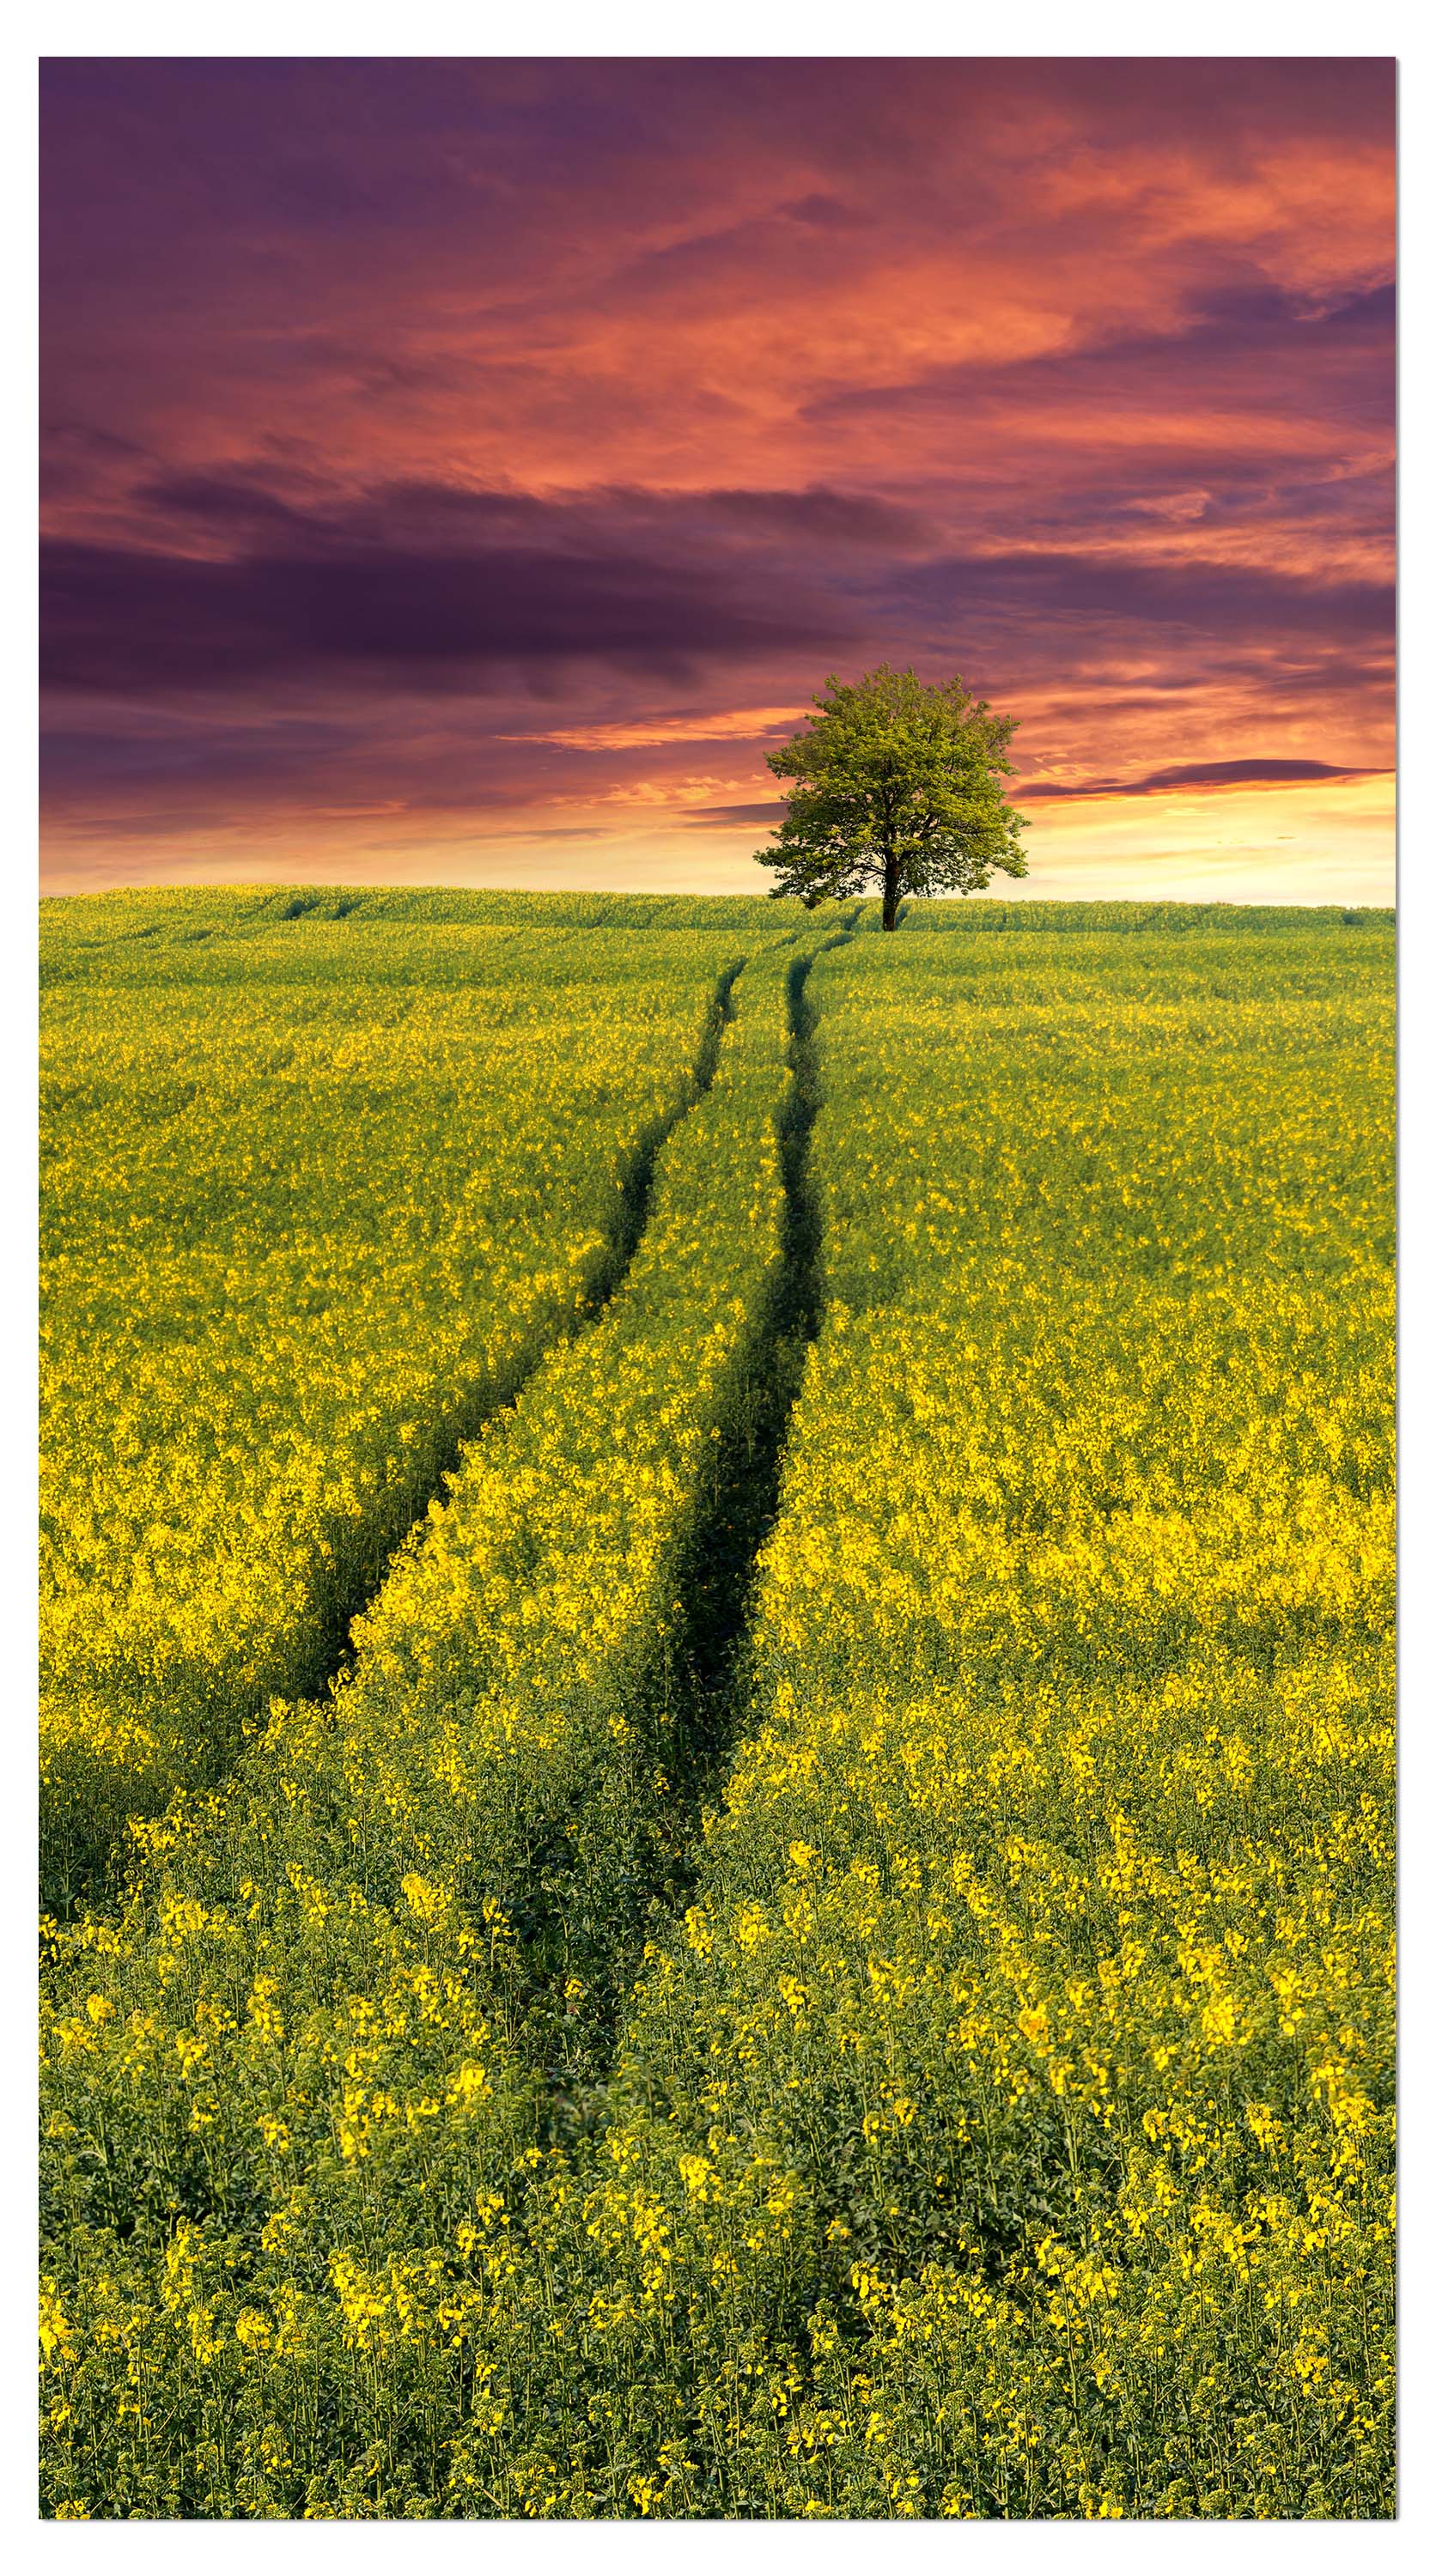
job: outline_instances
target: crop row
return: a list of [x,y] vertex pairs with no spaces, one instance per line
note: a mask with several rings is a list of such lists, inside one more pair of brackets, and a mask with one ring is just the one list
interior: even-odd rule
[[[453,887],[262,886],[251,888],[198,885],[161,889],[112,888],[97,896],[47,899],[41,903],[41,950],[48,976],[85,975],[99,955],[116,971],[121,949],[139,949],[134,969],[152,982],[172,966],[172,951],[214,942],[222,974],[247,966],[248,951],[258,941],[269,974],[287,960],[305,974],[325,953],[312,934],[341,921],[349,934],[342,950],[326,952],[331,965],[339,956],[366,976],[384,951],[384,933],[405,932],[407,946],[396,954],[427,977],[450,961],[461,979],[469,950],[451,940],[432,942],[432,931],[488,929],[542,935],[551,948],[573,933],[602,930],[641,934],[723,934],[743,949],[772,939],[778,919],[768,898],[623,895],[607,891],[540,893]],[[789,904],[782,927],[790,934],[797,907]]]
[[1302,943],[1322,934],[1368,932],[1374,944],[1389,943],[1395,918],[1392,908],[1289,905],[1261,906],[1222,901],[1185,903],[1161,900],[1062,901],[1049,899],[1005,900],[991,898],[978,903],[942,901],[907,904],[903,914],[903,929],[932,933],[956,932],[965,939],[977,934],[1016,932],[1039,936],[1061,933],[1110,935],[1136,933],[1165,940],[1195,932],[1240,940],[1279,938],[1288,949],[1294,932]]

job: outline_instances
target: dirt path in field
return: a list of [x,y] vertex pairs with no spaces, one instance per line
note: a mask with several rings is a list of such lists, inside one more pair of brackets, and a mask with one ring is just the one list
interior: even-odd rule
[[595,1986],[595,2015],[581,2068],[568,2068],[551,2097],[552,2136],[567,2143],[602,2124],[607,2084],[627,2017],[630,1987],[647,1941],[664,1941],[693,1895],[706,1807],[712,1804],[750,1709],[747,1649],[760,1551],[776,1519],[789,1422],[824,1308],[821,1211],[810,1173],[811,1136],[822,1102],[816,1034],[819,1016],[807,986],[818,957],[856,935],[846,927],[820,947],[792,959],[786,979],[788,1062],[794,1077],[777,1129],[784,1194],[781,1264],[757,1341],[717,1441],[711,1476],[674,1574],[675,1606],[667,1637],[647,1673],[638,1675],[627,1711],[639,1738],[666,1745],[663,1835],[634,1870],[623,1909],[606,1924],[604,1958],[584,1965]]
[[821,1210],[810,1172],[811,1137],[822,1102],[816,1033],[819,1015],[807,987],[816,959],[856,935],[846,927],[820,947],[793,960],[786,981],[789,1065],[795,1077],[778,1131],[784,1192],[783,1259],[766,1322],[758,1400],[727,1427],[720,1447],[711,1505],[696,1527],[679,1584],[689,1706],[685,1731],[693,1747],[695,1813],[736,1733],[744,1684],[744,1659],[757,1557],[776,1517],[789,1420],[799,1392],[809,1346],[820,1329],[824,1301]]

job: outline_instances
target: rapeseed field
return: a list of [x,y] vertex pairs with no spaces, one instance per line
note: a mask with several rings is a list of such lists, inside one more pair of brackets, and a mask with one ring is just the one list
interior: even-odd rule
[[470,924],[290,916],[289,901],[206,895],[47,906],[46,970],[42,1579],[44,1870],[46,1901],[62,1910],[99,1877],[126,1816],[228,1766],[247,1714],[331,1668],[348,1625],[467,1431],[512,1393],[541,1350],[592,1301],[612,1263],[618,1187],[687,1100],[718,976],[740,953],[721,921],[683,933],[537,930],[500,919]]
[[[43,2411],[46,2510],[67,2517],[1373,2517],[1393,2511],[1391,926],[1387,916],[1170,906],[926,905],[883,937],[871,912],[557,898],[197,895],[54,907],[57,1095],[51,1331],[63,1355],[111,1324],[118,1356],[82,1408],[77,1355],[57,1367],[51,1473],[95,1514],[62,1579],[111,1600],[71,1678],[59,1910],[45,1925]],[[342,1593],[348,1640],[314,1614],[330,1488],[275,1488],[301,1435],[363,1487],[369,1588]],[[108,1153],[145,1186],[88,1233],[75,1172]],[[132,1595],[113,1579],[161,1489],[179,1536]],[[233,1385],[238,1456],[212,1484],[201,1445]],[[156,1351],[184,1347],[161,1415],[132,1394]],[[236,1496],[249,1499],[256,1540],[225,1555]],[[259,1602],[237,1656],[239,1561]],[[460,1352],[467,1393],[435,1427]],[[430,1443],[406,1482],[402,1425]]]

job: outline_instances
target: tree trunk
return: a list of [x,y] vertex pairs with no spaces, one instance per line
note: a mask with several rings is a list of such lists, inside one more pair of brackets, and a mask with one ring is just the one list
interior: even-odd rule
[[896,929],[899,898],[899,870],[897,858],[893,853],[886,853],[884,860],[882,929],[890,933]]

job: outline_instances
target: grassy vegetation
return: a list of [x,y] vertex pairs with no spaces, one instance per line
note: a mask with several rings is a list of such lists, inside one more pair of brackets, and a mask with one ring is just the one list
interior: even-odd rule
[[[139,1830],[127,1896],[56,1936],[46,1984],[46,2488],[49,2511],[100,2515],[1367,2516],[1391,2512],[1390,924],[1365,917],[977,904],[910,910],[899,935],[759,906],[720,934],[748,954],[626,1240],[623,1279],[475,1437],[356,1626],[354,1663],[332,1691],[277,1702],[224,1787],[191,1791]],[[462,920],[413,929],[295,921],[268,940],[479,940]],[[543,936],[513,923],[498,988]],[[685,921],[651,937],[686,959],[703,935]],[[683,1045],[715,981],[684,986]]]

